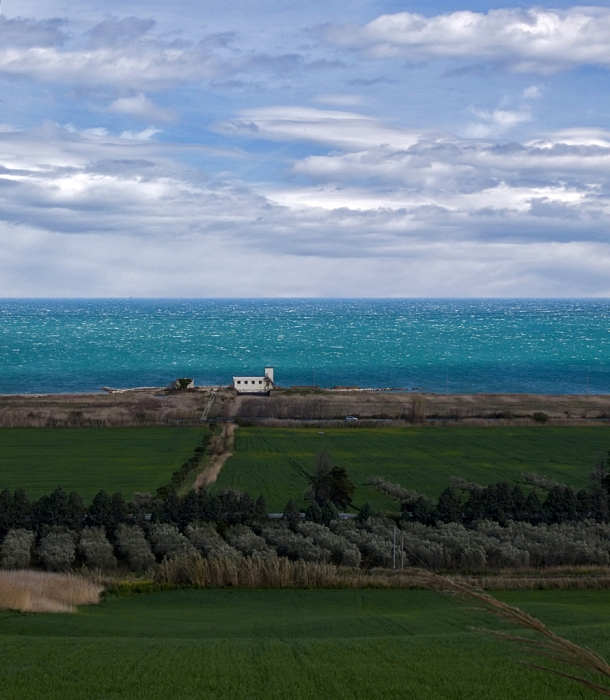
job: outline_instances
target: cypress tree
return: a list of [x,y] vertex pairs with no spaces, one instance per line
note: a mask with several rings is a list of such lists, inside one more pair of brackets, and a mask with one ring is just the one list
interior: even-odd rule
[[345,508],[351,503],[355,485],[349,480],[346,469],[335,465],[330,472],[330,479],[331,485],[329,499],[335,506]]
[[13,504],[14,508],[13,513],[13,527],[18,528],[25,528],[30,517],[32,507],[24,489],[19,488],[15,490],[13,497]]
[[512,491],[512,510],[511,514],[512,518],[518,521],[522,521],[527,519],[526,506],[526,497],[521,487],[517,483]]
[[363,504],[358,513],[357,518],[358,522],[364,522],[374,515],[374,511],[373,507],[371,503],[367,501]]
[[262,523],[267,522],[268,518],[267,506],[266,501],[263,495],[260,495],[257,499],[255,503],[255,507],[254,518],[255,522]]
[[13,527],[14,517],[14,499],[13,494],[10,490],[5,488],[0,494],[0,534],[4,535]]
[[461,502],[456,492],[452,487],[448,487],[440,494],[437,505],[437,511],[438,517],[441,521],[446,523],[453,522],[462,522]]
[[300,519],[300,512],[297,505],[294,500],[290,499],[286,505],[283,512],[283,520],[288,524],[291,529],[295,528],[298,523]]
[[527,521],[533,525],[537,525],[546,522],[546,515],[542,504],[536,492],[532,491],[528,495],[526,499],[525,508],[526,517]]
[[323,502],[321,506],[322,516],[322,521],[324,525],[328,526],[332,520],[336,520],[339,519],[339,513],[335,505],[332,501],[328,500]]
[[112,501],[108,493],[101,489],[94,497],[91,504],[88,509],[87,516],[87,520],[91,525],[104,527],[105,529],[109,529],[113,514]]
[[322,510],[316,501],[312,501],[312,502],[307,508],[305,512],[305,517],[307,521],[310,521],[318,524],[322,524],[323,520],[323,514]]
[[194,490],[192,490],[180,499],[179,516],[179,526],[182,530],[189,524],[197,520],[199,513],[199,500]]
[[421,496],[411,503],[408,511],[403,512],[403,515],[406,514],[408,519],[426,525],[433,525],[436,521],[436,515],[433,505],[427,500]]

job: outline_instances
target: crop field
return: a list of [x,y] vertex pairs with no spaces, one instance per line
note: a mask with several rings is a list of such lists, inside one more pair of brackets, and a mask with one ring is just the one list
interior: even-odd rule
[[[327,698],[358,700],[401,698],[446,700],[532,700],[587,700],[598,696],[572,682],[519,665],[523,653],[506,643],[471,629],[471,624],[496,627],[500,624],[467,606],[426,591],[350,590],[183,590],[107,600],[103,605],[83,608],[76,615],[0,613],[0,684],[3,700],[57,700],[104,699],[153,700],[205,698],[212,700],[317,700]],[[610,650],[610,600],[604,592],[548,592],[507,593],[501,597],[544,619],[555,630],[606,655]]]
[[229,487],[249,492],[255,497],[264,493],[271,511],[281,511],[291,497],[304,506],[303,495],[307,486],[306,474],[312,472],[316,456],[324,451],[339,465],[345,467],[356,488],[353,501],[357,507],[369,499],[377,509],[396,510],[397,505],[365,484],[369,476],[380,476],[430,496],[436,496],[449,485],[451,476],[458,475],[481,484],[504,480],[517,483],[525,472],[535,471],[576,487],[585,486],[596,457],[610,449],[610,427],[463,427],[389,428],[297,429],[241,428],[236,431],[235,455],[225,464],[215,488]]
[[67,428],[33,429],[22,428],[0,429],[0,489],[23,487],[31,498],[53,491],[58,485],[67,491],[77,490],[88,501],[101,489],[111,492],[121,491],[128,497],[135,491],[154,491],[165,482],[184,460],[191,456],[195,447],[200,443],[203,433],[200,428]]

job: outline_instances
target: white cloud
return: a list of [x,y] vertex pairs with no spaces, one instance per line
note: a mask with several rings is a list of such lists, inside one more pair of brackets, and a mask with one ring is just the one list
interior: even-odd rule
[[176,113],[172,110],[164,109],[160,107],[142,93],[131,96],[118,98],[112,102],[108,108],[109,111],[132,116],[147,120],[151,120],[167,122],[176,120]]
[[388,143],[407,148],[416,142],[415,132],[388,127],[369,117],[352,112],[321,110],[297,106],[298,107],[268,107],[249,110],[242,112],[239,118],[217,124],[217,129],[224,133],[280,140],[288,140],[292,139],[322,143],[349,149],[355,149]]
[[149,127],[139,132],[129,131],[125,131],[120,134],[120,138],[123,139],[133,140],[146,141],[150,140],[153,136],[160,132],[160,130],[153,127]]
[[478,121],[474,122],[469,122],[464,130],[465,135],[474,138],[481,138],[498,137],[519,124],[531,121],[532,118],[529,110],[506,110],[502,109],[484,110],[473,108],[471,111]]
[[112,48],[78,51],[61,51],[54,47],[38,47],[25,50],[12,47],[0,48],[0,73],[11,77],[28,78],[46,82],[77,82],[84,85],[112,85],[127,86],[133,89],[157,89],[177,83],[198,79],[208,79],[222,74],[221,68],[212,57],[198,51],[170,48],[157,44],[137,49]]
[[524,89],[522,93],[522,97],[527,100],[531,100],[538,99],[541,95],[541,90],[539,86],[533,85]]
[[428,17],[408,12],[382,15],[363,26],[334,26],[326,29],[326,38],[335,44],[362,49],[369,57],[378,58],[403,56],[428,59],[481,59],[508,64],[515,71],[548,73],[581,65],[595,65],[610,67],[610,9],[601,7],[574,7],[563,11],[533,7],[527,10],[517,8],[490,10],[486,13],[461,11]]

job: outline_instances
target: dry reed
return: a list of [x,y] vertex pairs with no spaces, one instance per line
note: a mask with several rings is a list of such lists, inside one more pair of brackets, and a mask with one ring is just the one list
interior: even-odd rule
[[516,607],[506,604],[482,590],[462,581],[458,581],[429,572],[421,571],[420,581],[428,588],[446,593],[450,593],[475,602],[478,608],[494,615],[512,624],[535,634],[533,638],[492,630],[483,630],[500,638],[520,644],[529,652],[536,654],[567,669],[554,668],[536,663],[527,663],[531,667],[573,680],[603,695],[610,696],[610,688],[574,673],[586,671],[610,683],[610,665],[603,657],[560,636],[551,631],[539,620]]
[[98,603],[104,587],[94,580],[71,574],[63,574],[25,570],[0,571],[0,609],[18,610],[22,612],[75,612],[78,605],[94,604]]
[[[233,587],[256,588],[305,587],[386,588],[420,589],[429,587],[426,580],[427,571],[415,568],[396,570],[379,568],[366,570],[334,565],[303,561],[292,561],[284,557],[266,559],[261,557],[246,557],[238,559],[223,557],[203,558],[199,554],[165,559],[157,568],[157,579],[163,583],[183,583],[200,587]],[[452,574],[441,578],[477,589],[497,590],[610,590],[610,571],[607,567],[578,570],[559,567],[548,571],[508,572],[491,575]]]

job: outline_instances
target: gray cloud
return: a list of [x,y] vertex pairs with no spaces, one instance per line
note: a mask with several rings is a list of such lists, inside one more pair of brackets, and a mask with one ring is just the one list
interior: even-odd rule
[[53,19],[37,20],[23,18],[7,19],[0,16],[0,45],[4,48],[61,47],[69,39],[69,35],[65,30],[69,24],[66,20],[57,18]]
[[130,46],[142,39],[155,27],[155,21],[151,19],[144,19],[132,16],[119,19],[115,17],[108,18],[96,25],[87,32],[88,42],[89,48],[96,50],[106,48],[110,48]]

